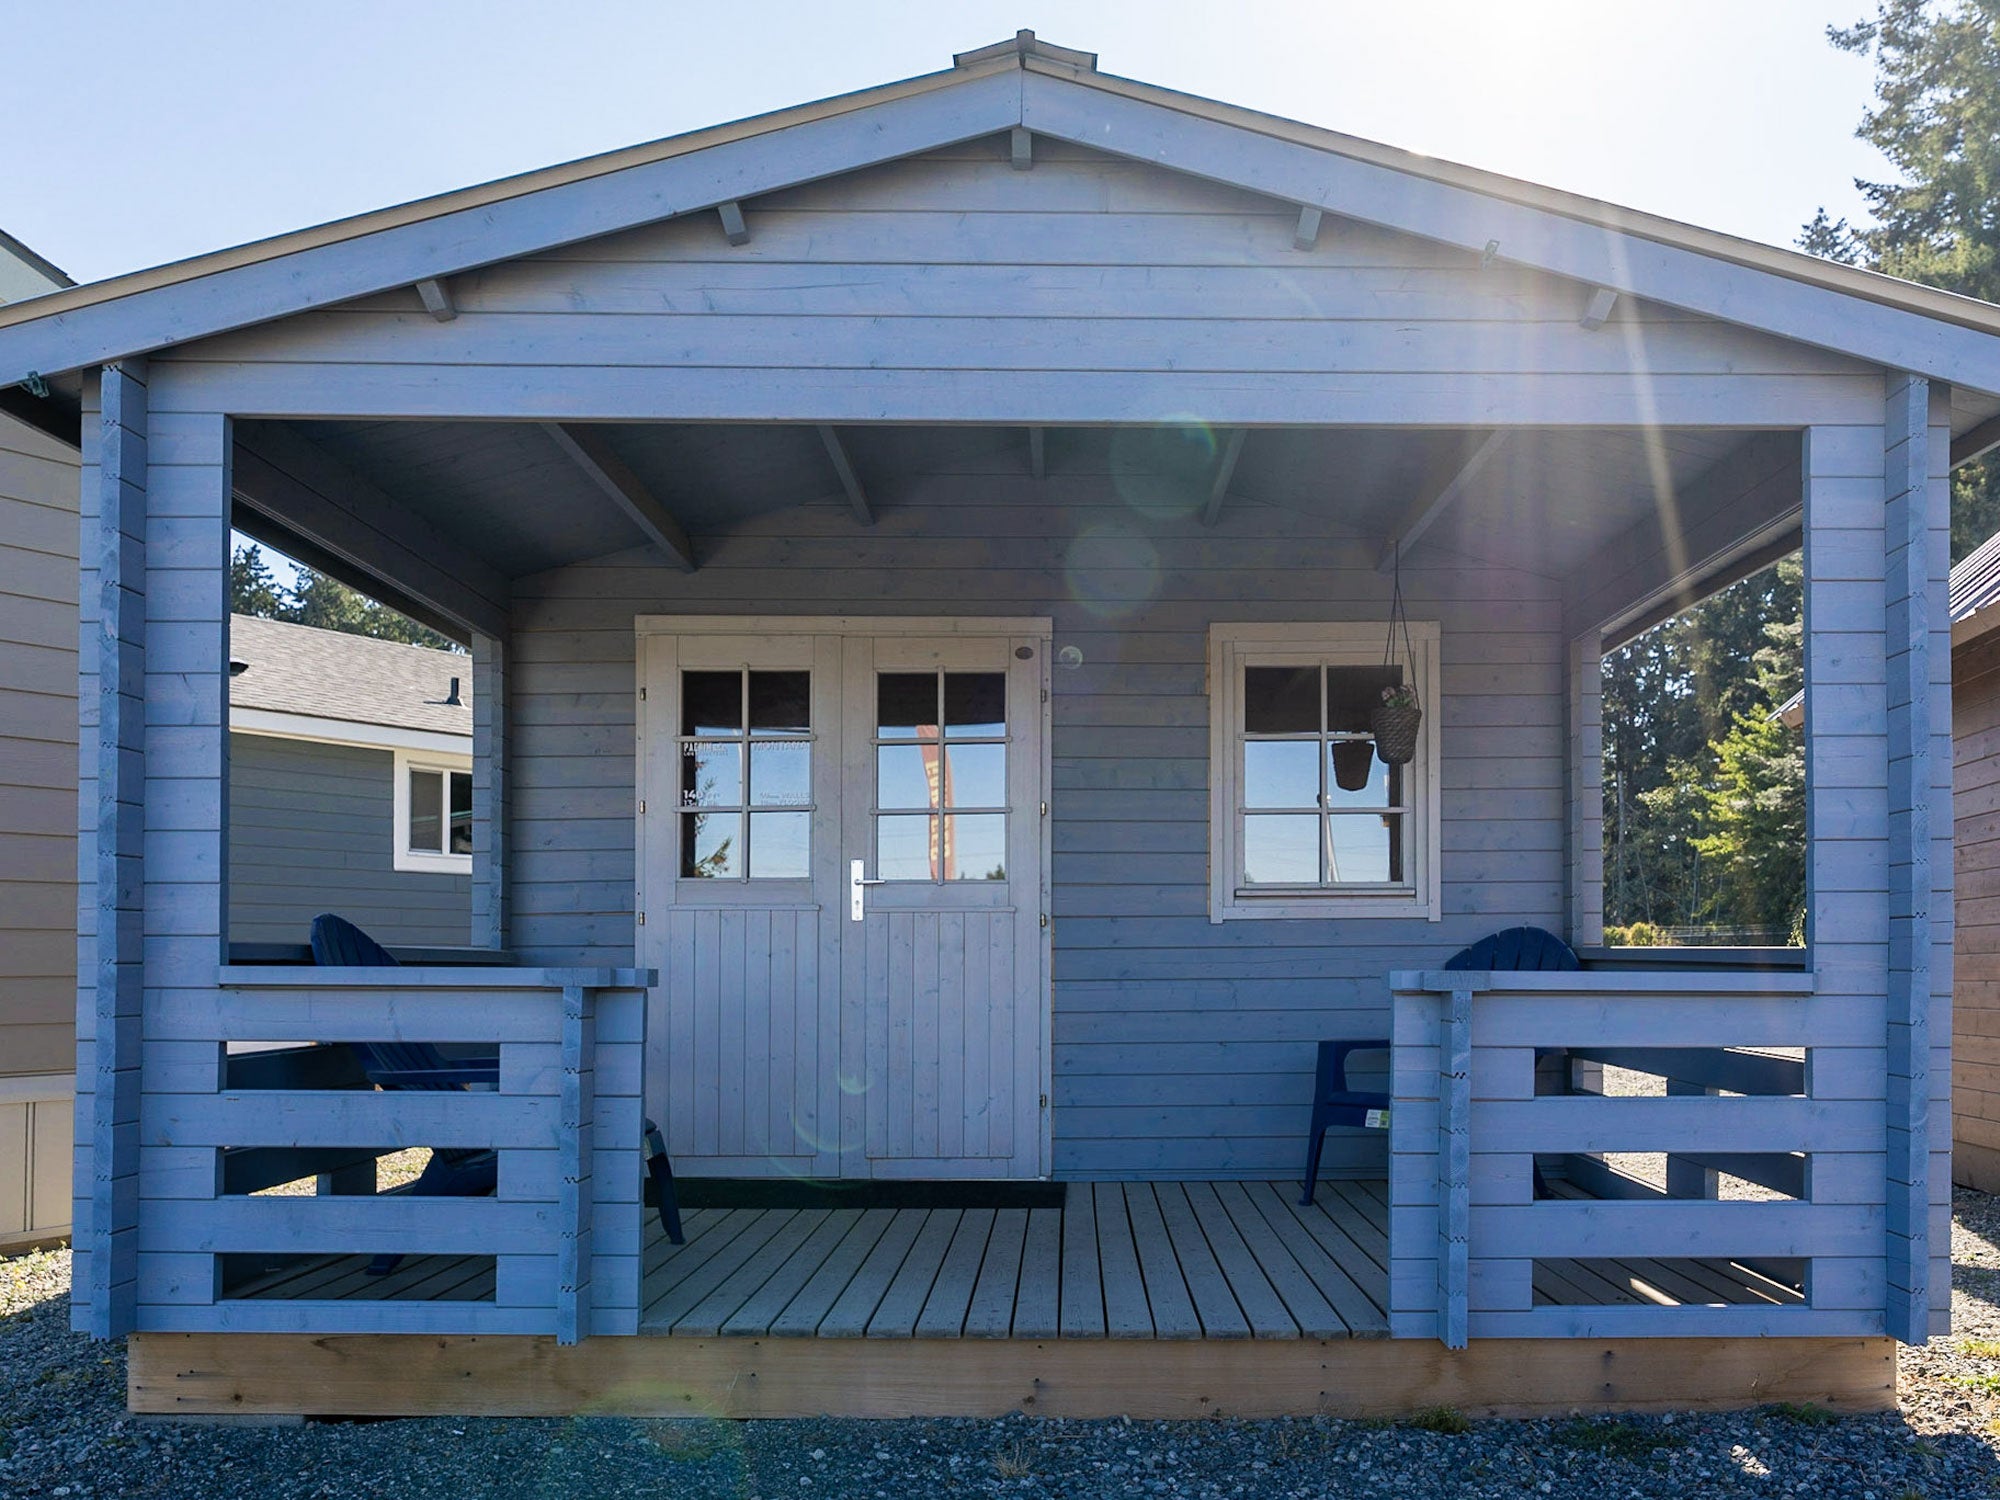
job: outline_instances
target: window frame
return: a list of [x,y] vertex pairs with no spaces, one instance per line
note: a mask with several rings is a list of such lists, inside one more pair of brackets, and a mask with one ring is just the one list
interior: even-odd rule
[[1440,627],[1437,621],[1410,621],[1407,631],[1416,660],[1409,664],[1425,713],[1416,758],[1404,773],[1410,879],[1394,887],[1254,888],[1243,883],[1240,823],[1243,782],[1244,671],[1249,666],[1380,666],[1382,661],[1385,624],[1378,622],[1218,623],[1210,627],[1208,672],[1210,707],[1209,917],[1212,923],[1241,919],[1364,918],[1440,921]]
[[[393,867],[396,871],[470,876],[473,869],[473,854],[411,848],[408,836],[411,797],[409,780],[413,772],[472,775],[473,757],[428,750],[414,750],[397,747],[394,751],[391,842]],[[442,820],[445,837],[448,843],[450,819],[450,787],[448,778],[443,787]],[[477,813],[475,792],[475,834],[476,838]]]

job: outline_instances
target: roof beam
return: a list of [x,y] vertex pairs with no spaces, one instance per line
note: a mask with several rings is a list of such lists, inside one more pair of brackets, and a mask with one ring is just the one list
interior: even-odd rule
[[694,572],[696,564],[688,537],[676,518],[647,488],[601,437],[583,425],[547,422],[541,426],[581,473],[683,571]]
[[2000,414],[1984,421],[1953,440],[1950,449],[1950,465],[1954,468],[1979,458],[2000,445]]
[[751,237],[739,201],[730,200],[717,205],[717,211],[727,242],[734,247],[748,243]]
[[506,639],[510,586],[502,575],[291,426],[274,422],[238,425],[233,468],[234,493],[239,506],[251,513],[240,529],[298,557],[303,562],[349,581],[392,607],[457,637],[475,633]]
[[1293,242],[1295,250],[1310,251],[1316,247],[1322,223],[1323,211],[1314,205],[1303,205],[1300,209]]
[[863,525],[873,525],[874,513],[841,439],[832,425],[820,424],[817,429],[856,519]]
[[1033,167],[1033,135],[1029,130],[1016,126],[1010,130],[1010,159],[1013,170],[1026,171]]
[[1507,438],[1504,430],[1487,433],[1441,484],[1421,491],[1406,509],[1396,528],[1385,543],[1376,565],[1377,572],[1388,573],[1395,568],[1401,553],[1415,545],[1463,494],[1480,472],[1489,465]]
[[446,323],[456,318],[458,313],[447,286],[442,279],[429,278],[416,281],[415,288],[425,309],[434,320]]
[[1229,486],[1246,438],[1247,429],[1237,428],[1231,431],[1215,471],[1201,519],[1203,526],[1214,527],[1219,521]]
[[1608,321],[1616,305],[1619,295],[1616,291],[1601,287],[1594,290],[1579,321],[1581,327],[1590,331],[1597,331]]
[[1031,426],[1027,430],[1028,440],[1029,466],[1031,477],[1037,480],[1046,478],[1046,430],[1039,426]]

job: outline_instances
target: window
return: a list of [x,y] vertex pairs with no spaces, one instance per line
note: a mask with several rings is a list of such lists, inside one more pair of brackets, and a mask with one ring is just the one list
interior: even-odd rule
[[686,670],[681,673],[679,878],[713,880],[809,879],[812,788],[811,674],[807,671]]
[[459,874],[471,874],[473,843],[472,775],[469,757],[398,750],[395,755],[395,770],[393,866],[396,870]]
[[[1437,919],[1437,625],[1412,622],[1409,638],[1417,660],[1407,661],[1399,639],[1394,663],[1383,665],[1383,624],[1217,625],[1211,630],[1211,918],[1375,916]],[[1384,687],[1414,684],[1426,711],[1415,758],[1408,765],[1387,766],[1377,753],[1370,722]]]
[[876,765],[876,867],[879,878],[897,882],[1001,881],[1006,879],[1007,812],[1007,721],[1005,672],[886,671],[877,674],[874,750]]

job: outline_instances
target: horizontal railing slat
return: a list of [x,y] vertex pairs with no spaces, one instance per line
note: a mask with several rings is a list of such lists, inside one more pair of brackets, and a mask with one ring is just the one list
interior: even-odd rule
[[203,1096],[181,1095],[146,1099],[141,1107],[140,1132],[144,1144],[166,1146],[337,1146],[404,1149],[411,1147],[555,1149],[561,1137],[558,1101],[548,1096],[515,1096],[496,1093],[341,1091],[256,1092]]
[[553,1203],[515,1203],[492,1198],[452,1198],[385,1195],[372,1197],[227,1197],[210,1200],[166,1200],[151,1204],[139,1231],[139,1251],[178,1251],[343,1254],[478,1254],[539,1253],[553,1247]]
[[1887,1118],[1883,1101],[1826,1101],[1795,1097],[1603,1097],[1588,1095],[1550,1095],[1528,1100],[1475,1100],[1471,1107],[1473,1152],[1687,1152],[1705,1150],[1760,1153],[1820,1149],[1843,1151],[1861,1150],[1882,1140]]

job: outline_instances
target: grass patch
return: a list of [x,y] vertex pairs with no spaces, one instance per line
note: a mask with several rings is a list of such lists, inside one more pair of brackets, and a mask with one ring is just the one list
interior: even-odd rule
[[1951,1382],[1979,1394],[1990,1396],[2000,1396],[2000,1372],[1984,1372],[1970,1375],[1956,1375],[1949,1377]]
[[1686,1439],[1660,1427],[1642,1426],[1624,1420],[1598,1421],[1578,1418],[1557,1429],[1553,1435],[1555,1440],[1567,1446],[1609,1457],[1637,1459],[1649,1456],[1661,1448],[1686,1446]]
[[1986,1359],[2000,1359],[2000,1340],[1980,1338],[1966,1338],[1960,1342],[1960,1350],[1970,1357]]
[[1421,1430],[1448,1435],[1465,1435],[1472,1430],[1472,1422],[1457,1408],[1445,1405],[1438,1405],[1417,1411],[1407,1418],[1402,1425]]
[[1817,1403],[1779,1402],[1765,1408],[1766,1413],[1806,1426],[1824,1426],[1836,1423],[1839,1419],[1838,1415],[1829,1409]]

